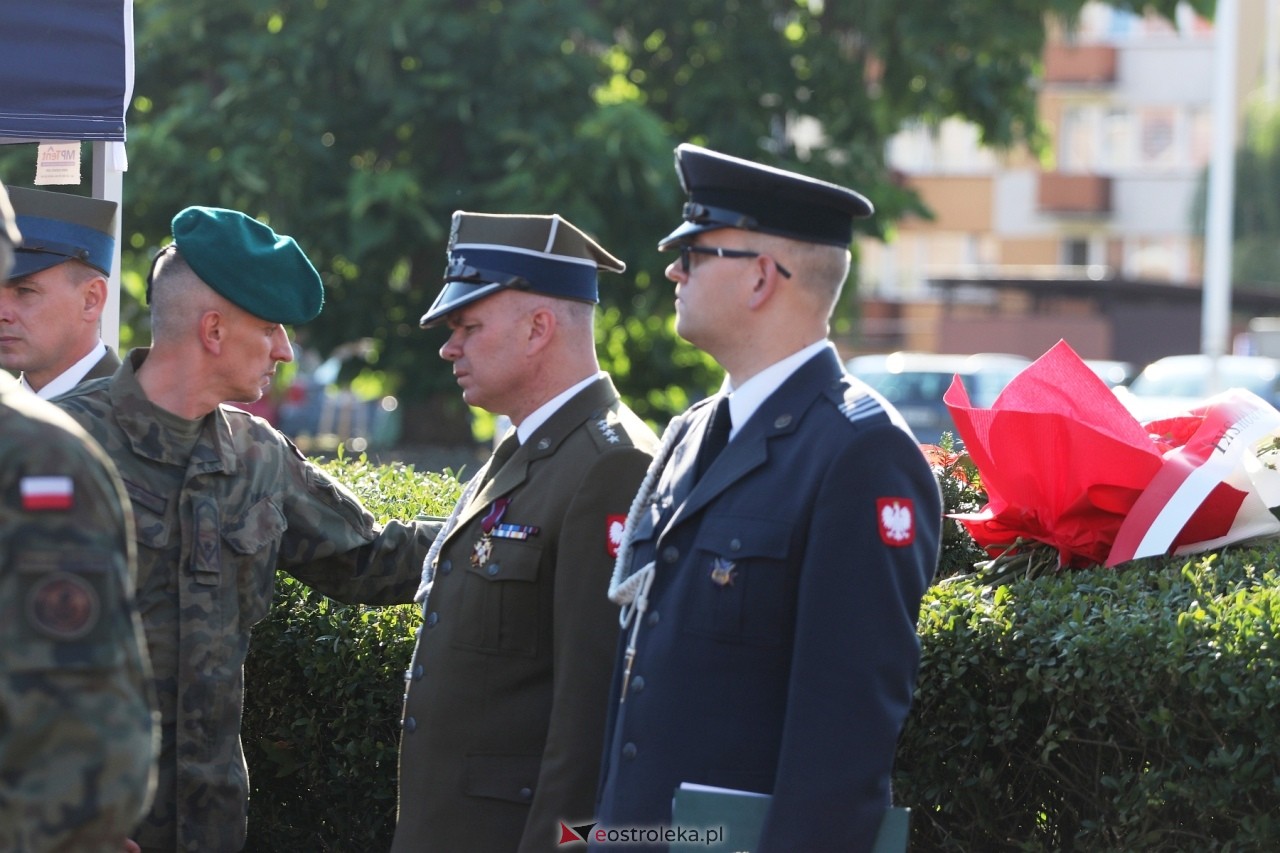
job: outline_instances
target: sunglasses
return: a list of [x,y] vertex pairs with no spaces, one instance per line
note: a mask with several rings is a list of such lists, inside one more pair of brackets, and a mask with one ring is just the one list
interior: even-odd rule
[[[682,273],[689,273],[691,268],[691,255],[696,254],[714,256],[722,258],[754,258],[762,256],[762,253],[751,251],[682,243],[678,248]],[[785,278],[791,278],[791,272],[775,260],[774,264],[779,273]]]

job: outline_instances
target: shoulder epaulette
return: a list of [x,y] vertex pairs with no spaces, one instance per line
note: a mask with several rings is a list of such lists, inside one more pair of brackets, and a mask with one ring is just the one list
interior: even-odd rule
[[593,414],[590,421],[600,440],[606,445],[617,445],[623,443],[623,438],[619,433],[617,422],[609,409],[603,409]]
[[836,406],[849,422],[859,426],[890,422],[894,421],[883,401],[876,393],[859,381],[842,383],[836,390]]

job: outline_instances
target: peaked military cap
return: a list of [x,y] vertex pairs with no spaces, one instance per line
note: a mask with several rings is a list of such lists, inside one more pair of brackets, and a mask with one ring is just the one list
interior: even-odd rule
[[33,274],[70,260],[78,260],[106,275],[110,275],[115,247],[114,222],[118,205],[113,201],[56,192],[10,187],[9,193],[22,241],[15,254],[9,278],[17,278]]
[[172,235],[178,252],[200,279],[225,298],[256,317],[272,323],[295,324],[307,322],[319,314],[323,305],[323,286],[319,275],[299,245],[290,236],[278,234],[265,224],[241,212],[222,208],[194,206],[180,211],[172,221]]
[[597,270],[623,272],[626,266],[579,229],[558,215],[505,215],[454,211],[443,288],[420,323],[425,328],[437,325],[452,311],[509,288],[538,292],[560,298],[593,303],[598,302]]
[[853,219],[869,217],[874,211],[871,202],[859,193],[841,186],[685,143],[675,149],[676,168],[682,187],[689,198],[683,209],[684,223],[660,241],[659,248],[665,250],[700,233],[722,228],[735,228],[772,234],[796,240],[848,247],[853,235]]
[[4,185],[0,182],[0,278],[7,278],[9,269],[12,261],[13,248],[20,243],[20,235],[16,227],[14,214]]

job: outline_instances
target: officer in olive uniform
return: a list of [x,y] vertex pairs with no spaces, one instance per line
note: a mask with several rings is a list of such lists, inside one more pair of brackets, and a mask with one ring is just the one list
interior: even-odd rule
[[21,383],[44,399],[51,399],[90,379],[109,377],[120,364],[118,357],[100,338],[100,318],[108,299],[108,281],[115,255],[115,221],[118,204],[114,201],[39,190],[9,188],[23,242],[15,253],[13,269],[0,286],[0,367],[19,372]]
[[623,403],[595,358],[593,324],[598,269],[621,272],[623,264],[560,216],[502,216],[455,212],[444,288],[421,322],[427,327],[447,322],[451,335],[442,348],[468,403],[508,417],[515,426],[468,486],[428,560],[421,590],[425,619],[408,673],[400,762],[399,812],[393,851],[547,851],[557,847],[561,827],[591,820],[617,621],[606,590],[625,515],[655,448],[657,438]]
[[772,796],[756,851],[867,851],[889,802],[895,744],[911,703],[919,657],[916,621],[921,597],[935,570],[941,522],[940,491],[917,444],[897,413],[865,384],[847,374],[827,336],[829,318],[849,269],[853,219],[872,213],[870,202],[852,190],[685,144],[676,151],[677,169],[688,196],[682,224],[659,244],[681,253],[665,272],[675,283],[678,334],[713,355],[728,373],[722,392],[674,421],[632,508],[611,591],[626,619],[613,688],[597,824],[591,838],[626,839],[619,831],[672,826],[672,798],[684,782]]
[[377,604],[411,602],[437,524],[392,522],[382,529],[349,491],[324,473],[269,424],[223,401],[253,402],[267,389],[277,364],[293,357],[284,323],[302,323],[318,315],[324,298],[320,278],[296,242],[240,212],[216,208],[190,207],[173,218],[173,242],[156,257],[150,284],[153,347],[133,350],[113,377],[83,384],[57,401],[102,445],[119,470],[134,508],[138,549],[138,595],[155,677],[163,733],[155,803],[136,833],[143,850],[237,851],[245,844],[248,776],[239,738],[245,660],[252,626],[268,614],[278,568],[339,600]]
[[[133,593],[134,549],[126,498],[119,479],[105,455],[69,417],[13,382],[0,383],[0,851],[119,851],[149,801],[154,780],[156,736],[144,642]],[[0,185],[0,279],[11,264],[11,243],[18,241],[4,188]]]

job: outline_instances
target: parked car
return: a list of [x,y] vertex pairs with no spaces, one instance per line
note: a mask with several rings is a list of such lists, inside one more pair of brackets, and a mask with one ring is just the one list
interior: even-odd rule
[[996,353],[981,353],[966,355],[899,351],[887,354],[855,356],[846,363],[848,371],[879,392],[897,408],[921,443],[937,444],[944,432],[955,433],[955,427],[942,397],[958,374],[972,402],[976,406],[989,407],[1004,388],[1018,373],[1031,364],[1031,360],[1020,356]]
[[1164,357],[1148,364],[1128,386],[1114,389],[1119,399],[1141,423],[1175,415],[1196,406],[1217,392],[1236,387],[1247,389],[1273,405],[1280,406],[1280,359],[1261,356],[1223,355],[1218,358],[1216,387],[1211,387],[1211,357],[1203,354],[1189,354]]
[[389,395],[366,397],[356,392],[348,382],[342,381],[343,365],[349,361],[366,358],[374,344],[371,340],[363,339],[339,346],[328,358],[316,365],[295,348],[298,371],[276,405],[276,426],[308,453],[333,452],[339,444],[354,453],[391,447],[399,440],[401,427],[398,399]]
[[1137,372],[1135,365],[1129,362],[1117,360],[1095,359],[1085,359],[1084,363],[1111,388],[1130,384]]

